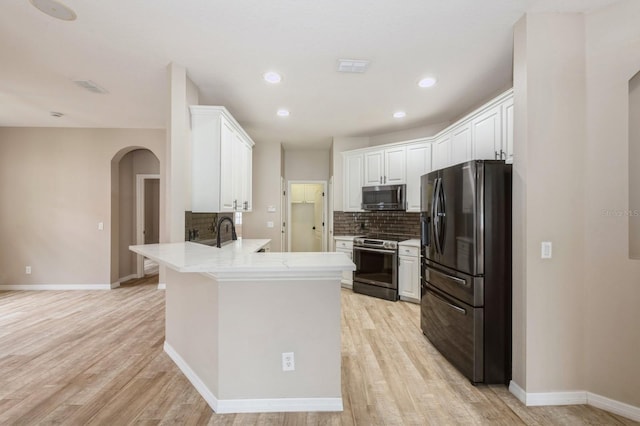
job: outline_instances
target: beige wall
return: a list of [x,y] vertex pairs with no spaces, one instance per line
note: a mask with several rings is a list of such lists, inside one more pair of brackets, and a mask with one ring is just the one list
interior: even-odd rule
[[[530,14],[515,27],[514,78],[515,112],[514,201],[514,381],[528,392],[586,391],[638,407],[640,403],[640,370],[637,365],[640,342],[638,307],[640,303],[640,262],[628,258],[629,223],[626,216],[607,215],[603,212],[628,209],[629,176],[628,163],[629,80],[640,68],[640,3],[628,0],[586,15],[558,14]],[[553,241],[553,259],[540,260],[541,241]]]
[[640,259],[640,71],[629,81],[629,113],[628,117],[629,125],[629,186],[629,257],[633,259]]
[[138,149],[128,153],[120,160],[119,169],[119,279],[127,277],[137,272],[137,267],[136,263],[137,255],[128,249],[129,245],[133,245],[137,243],[137,222],[136,213],[137,191],[137,174],[159,174],[160,163],[153,153],[148,150],[142,150]]
[[[524,217],[524,228],[518,237],[524,237],[525,250],[524,257],[515,261],[525,263],[526,283],[517,280],[514,284],[518,293],[524,289],[526,302],[526,391],[539,392],[555,389],[584,389],[584,331],[583,327],[584,283],[583,267],[584,251],[584,231],[582,214],[584,202],[585,83],[584,78],[584,21],[582,15],[531,14],[526,17],[526,79],[518,79],[514,91],[516,98],[525,84],[527,96],[525,104],[521,103],[518,118],[526,121],[526,134],[515,133],[518,144],[526,144],[526,170],[520,169],[521,161],[515,160],[514,167],[519,178],[523,180],[525,194],[516,193],[516,198],[525,197],[524,212],[518,204],[514,209],[514,216]],[[553,259],[540,259],[540,245],[543,240],[553,242]],[[514,239],[514,245],[521,247],[521,241]],[[519,368],[522,360],[514,359]],[[518,185],[516,191],[523,190],[523,185]]]
[[585,272],[586,317],[584,324],[586,332],[585,355],[588,391],[640,407],[640,369],[638,365],[640,350],[640,261],[628,259],[629,222],[626,217],[608,216],[601,214],[605,210],[627,210],[629,200],[628,139],[629,119],[628,82],[640,69],[640,1],[626,0],[586,17],[587,108],[586,169],[586,200],[584,212],[585,219],[586,254],[583,265]]
[[[111,252],[111,231],[117,232],[114,237],[116,258],[118,250],[118,217],[111,214],[111,198],[118,193],[117,188],[112,194],[111,179],[112,159],[135,147],[151,149],[162,163],[164,156],[165,132],[161,130],[110,129],[22,128],[0,128],[0,254],[0,285],[33,284],[112,284],[110,264]],[[32,265],[32,275],[25,275],[25,265]],[[98,231],[98,222],[104,222],[104,231]],[[113,275],[118,275],[117,267]]]
[[323,180],[328,181],[329,177],[329,149],[325,150],[285,150],[284,155],[284,178],[289,181],[294,180]]
[[[260,238],[271,239],[271,251],[282,251],[280,224],[282,220],[280,182],[281,160],[281,147],[279,143],[267,142],[257,142],[253,149],[252,194],[253,212],[243,214],[243,238]],[[269,221],[274,222],[274,228],[266,227]],[[275,207],[275,212],[268,212],[269,205]]]

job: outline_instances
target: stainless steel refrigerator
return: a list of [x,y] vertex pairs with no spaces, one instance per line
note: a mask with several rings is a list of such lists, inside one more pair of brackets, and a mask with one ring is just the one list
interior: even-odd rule
[[421,231],[422,253],[421,282],[421,328],[426,337],[449,361],[473,383],[508,383],[511,375],[511,166],[501,161],[486,160],[466,162],[430,173],[421,177]]

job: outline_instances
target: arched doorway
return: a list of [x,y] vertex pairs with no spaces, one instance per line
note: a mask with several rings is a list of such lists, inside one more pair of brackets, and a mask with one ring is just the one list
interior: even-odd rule
[[[159,230],[160,212],[159,189],[156,196],[150,197],[145,197],[145,183],[154,179],[159,183],[160,171],[160,163],[158,157],[147,148],[131,146],[121,150],[114,156],[111,162],[111,246],[110,257],[111,287],[116,289],[122,282],[144,276],[144,264],[142,259],[128,249],[130,245],[138,244],[140,240],[140,222],[146,221],[158,224],[152,228]],[[153,212],[144,211],[149,209]]]

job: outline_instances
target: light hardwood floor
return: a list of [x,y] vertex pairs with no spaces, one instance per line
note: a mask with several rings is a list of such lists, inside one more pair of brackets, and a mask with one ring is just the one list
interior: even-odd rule
[[218,415],[213,412],[163,351],[164,333],[164,292],[156,289],[157,276],[131,282],[113,291],[72,291],[0,292],[0,424],[94,424],[117,425],[127,424],[324,425],[452,425],[456,424],[529,425],[628,425],[637,423],[589,406],[542,407],[526,408],[502,386],[473,386],[445,361],[421,334],[419,327],[419,306],[402,302],[388,302],[342,290],[342,376],[344,411],[340,413],[278,413]]

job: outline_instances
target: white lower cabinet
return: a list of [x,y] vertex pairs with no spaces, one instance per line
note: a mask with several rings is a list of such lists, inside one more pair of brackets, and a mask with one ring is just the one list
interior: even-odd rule
[[[348,259],[353,259],[353,236],[334,236],[335,246],[335,251],[344,253],[350,258]],[[351,289],[353,286],[353,271],[343,271],[342,276],[341,283],[343,287]]]
[[400,299],[416,303],[420,303],[420,249],[418,240],[411,240],[408,242],[403,242],[399,243],[398,285]]

